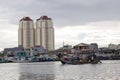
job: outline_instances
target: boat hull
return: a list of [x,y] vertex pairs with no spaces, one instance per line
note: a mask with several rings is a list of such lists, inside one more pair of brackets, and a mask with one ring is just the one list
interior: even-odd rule
[[76,61],[71,61],[61,60],[61,63],[64,64],[71,64],[75,65],[80,64],[97,64],[102,62],[99,60],[89,61],[91,62],[87,61],[89,62],[85,61],[80,61],[74,60]]

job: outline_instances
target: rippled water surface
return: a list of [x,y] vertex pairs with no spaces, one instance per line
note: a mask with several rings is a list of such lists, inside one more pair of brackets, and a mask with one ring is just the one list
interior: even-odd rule
[[0,64],[0,80],[120,80],[120,60],[116,61],[116,60],[112,61],[102,61],[102,63],[98,64],[92,64],[76,65],[63,65],[59,62],[49,62],[33,63],[4,63]]

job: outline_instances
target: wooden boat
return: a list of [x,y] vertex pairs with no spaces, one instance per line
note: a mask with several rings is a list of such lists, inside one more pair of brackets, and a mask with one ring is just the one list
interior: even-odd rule
[[89,60],[84,59],[82,60],[70,60],[62,59],[60,60],[62,64],[74,64],[72,65],[81,64],[94,64],[103,63],[99,60],[101,59],[95,59],[91,61]]
[[83,59],[81,59],[77,57],[64,56],[60,54],[59,53],[58,57],[60,60],[62,64],[75,64],[73,65],[80,64],[89,64],[87,63],[92,64],[102,63],[98,57],[94,54],[87,57]]

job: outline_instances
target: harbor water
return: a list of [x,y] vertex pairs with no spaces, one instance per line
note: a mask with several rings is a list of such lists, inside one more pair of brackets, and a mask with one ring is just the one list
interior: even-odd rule
[[96,64],[90,64],[74,65],[62,65],[59,61],[57,62],[46,62],[30,63],[1,63],[0,66],[0,80],[120,80],[120,60],[105,60],[107,61],[102,61],[102,63]]

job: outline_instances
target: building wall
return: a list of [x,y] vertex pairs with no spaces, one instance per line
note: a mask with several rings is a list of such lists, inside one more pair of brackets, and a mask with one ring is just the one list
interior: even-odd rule
[[73,48],[77,50],[86,50],[90,49],[88,44],[82,43],[79,44],[74,46]]
[[[22,45],[25,49],[26,48],[34,47],[35,43],[34,37],[35,39],[34,28],[34,24],[32,20],[28,17],[24,17],[24,18],[20,20],[19,24],[18,35],[18,45]],[[27,18],[27,19],[26,20],[26,18]]]
[[46,53],[46,50],[41,46],[36,46],[30,49],[30,51],[31,55],[35,55],[39,54]]
[[46,16],[41,16],[41,18],[37,19],[36,24],[36,45],[41,45],[46,49],[49,51],[52,50],[54,50],[54,32],[53,23],[51,19]]

